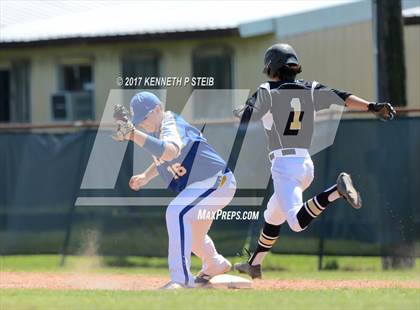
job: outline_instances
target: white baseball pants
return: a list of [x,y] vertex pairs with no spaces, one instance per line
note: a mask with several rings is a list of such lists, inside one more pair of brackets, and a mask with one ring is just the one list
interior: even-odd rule
[[273,158],[271,170],[274,188],[274,193],[268,203],[267,208],[264,213],[264,218],[267,223],[274,225],[279,225],[287,221],[290,228],[294,231],[298,232],[303,230],[298,223],[296,216],[303,203],[302,193],[308,188],[312,182],[314,177],[314,168],[312,160],[309,153],[305,156],[284,156]]
[[191,251],[201,258],[203,264],[202,271],[209,275],[214,275],[221,271],[220,268],[225,267],[224,261],[224,257],[218,254],[212,240],[207,234],[212,223],[212,219],[198,219],[199,212],[207,211],[214,212],[223,208],[230,203],[236,190],[236,182],[233,174],[230,172],[224,174],[220,172],[216,175],[206,180],[191,184],[182,191],[169,205],[166,212],[166,222],[169,240],[168,259],[169,269],[171,281],[183,284],[190,286],[194,286],[194,278],[190,271],[191,259]]

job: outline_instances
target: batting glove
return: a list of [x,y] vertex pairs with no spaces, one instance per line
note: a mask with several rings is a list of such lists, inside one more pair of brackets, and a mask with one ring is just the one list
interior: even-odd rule
[[375,114],[379,119],[383,121],[387,121],[391,120],[396,116],[396,112],[392,105],[389,103],[382,103],[371,102],[368,106],[368,110]]

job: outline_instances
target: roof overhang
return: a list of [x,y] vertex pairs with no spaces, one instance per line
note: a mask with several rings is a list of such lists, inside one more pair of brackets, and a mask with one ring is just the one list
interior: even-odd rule
[[0,47],[3,48],[37,47],[43,47],[58,46],[80,44],[103,44],[119,42],[147,42],[167,40],[182,40],[202,38],[211,38],[230,37],[234,36],[239,37],[239,32],[237,28],[228,28],[226,29],[217,29],[192,31],[176,32],[154,33],[134,34],[116,35],[81,37],[72,37],[52,39],[32,41],[2,42],[0,42]]
[[[278,18],[274,18],[243,23],[239,25],[239,32],[240,36],[245,38],[250,37],[264,35],[272,33],[279,37],[286,37],[336,27],[344,26],[362,22],[370,21],[372,18],[372,5],[371,1],[360,1],[316,10],[292,15],[283,16]],[[402,5],[405,24],[414,24],[419,19],[419,4],[415,1],[403,0]]]

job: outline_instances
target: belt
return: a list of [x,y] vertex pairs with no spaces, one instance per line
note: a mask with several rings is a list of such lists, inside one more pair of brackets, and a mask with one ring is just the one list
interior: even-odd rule
[[307,149],[297,148],[287,148],[283,149],[278,149],[273,151],[269,153],[269,158],[271,162],[274,158],[281,157],[304,157],[309,156],[309,153]]

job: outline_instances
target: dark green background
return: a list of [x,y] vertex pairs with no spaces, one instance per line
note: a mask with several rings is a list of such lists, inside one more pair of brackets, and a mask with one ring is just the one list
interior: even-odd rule
[[[96,134],[95,130],[82,130],[73,133],[0,133],[0,254],[58,253],[62,251],[66,230],[71,220],[72,233],[69,244],[69,253],[80,253],[85,247],[84,243],[93,230],[97,232],[98,252],[102,254],[159,256],[167,256],[167,235],[165,223],[165,207],[78,207],[71,213],[76,197],[102,195],[108,196],[171,195],[167,190],[150,193],[133,193],[126,186],[132,170],[132,144],[127,151],[115,190],[92,191],[80,190],[80,184]],[[319,238],[324,237],[324,253],[336,255],[375,255],[386,254],[418,256],[419,233],[420,153],[420,118],[401,118],[385,124],[376,120],[343,120],[340,125],[334,145],[314,156],[315,170],[315,181],[305,194],[305,200],[333,183],[339,172],[344,171],[350,172],[364,199],[364,207],[356,212],[343,201],[335,203],[303,233],[292,233],[286,225],[282,228],[281,238],[274,248],[274,252],[289,253],[319,254]],[[227,209],[248,210],[260,210],[260,221],[215,221],[210,232],[221,254],[234,255],[242,251],[248,236],[252,236],[251,249],[263,220],[263,208],[230,206]],[[255,161],[266,160],[265,133],[252,127],[258,154],[246,154],[250,175],[256,175]],[[209,138],[217,149],[223,149],[224,157],[228,152],[222,138],[236,129],[234,124],[214,125],[218,139]],[[237,195],[248,196],[258,191],[242,190]]]

